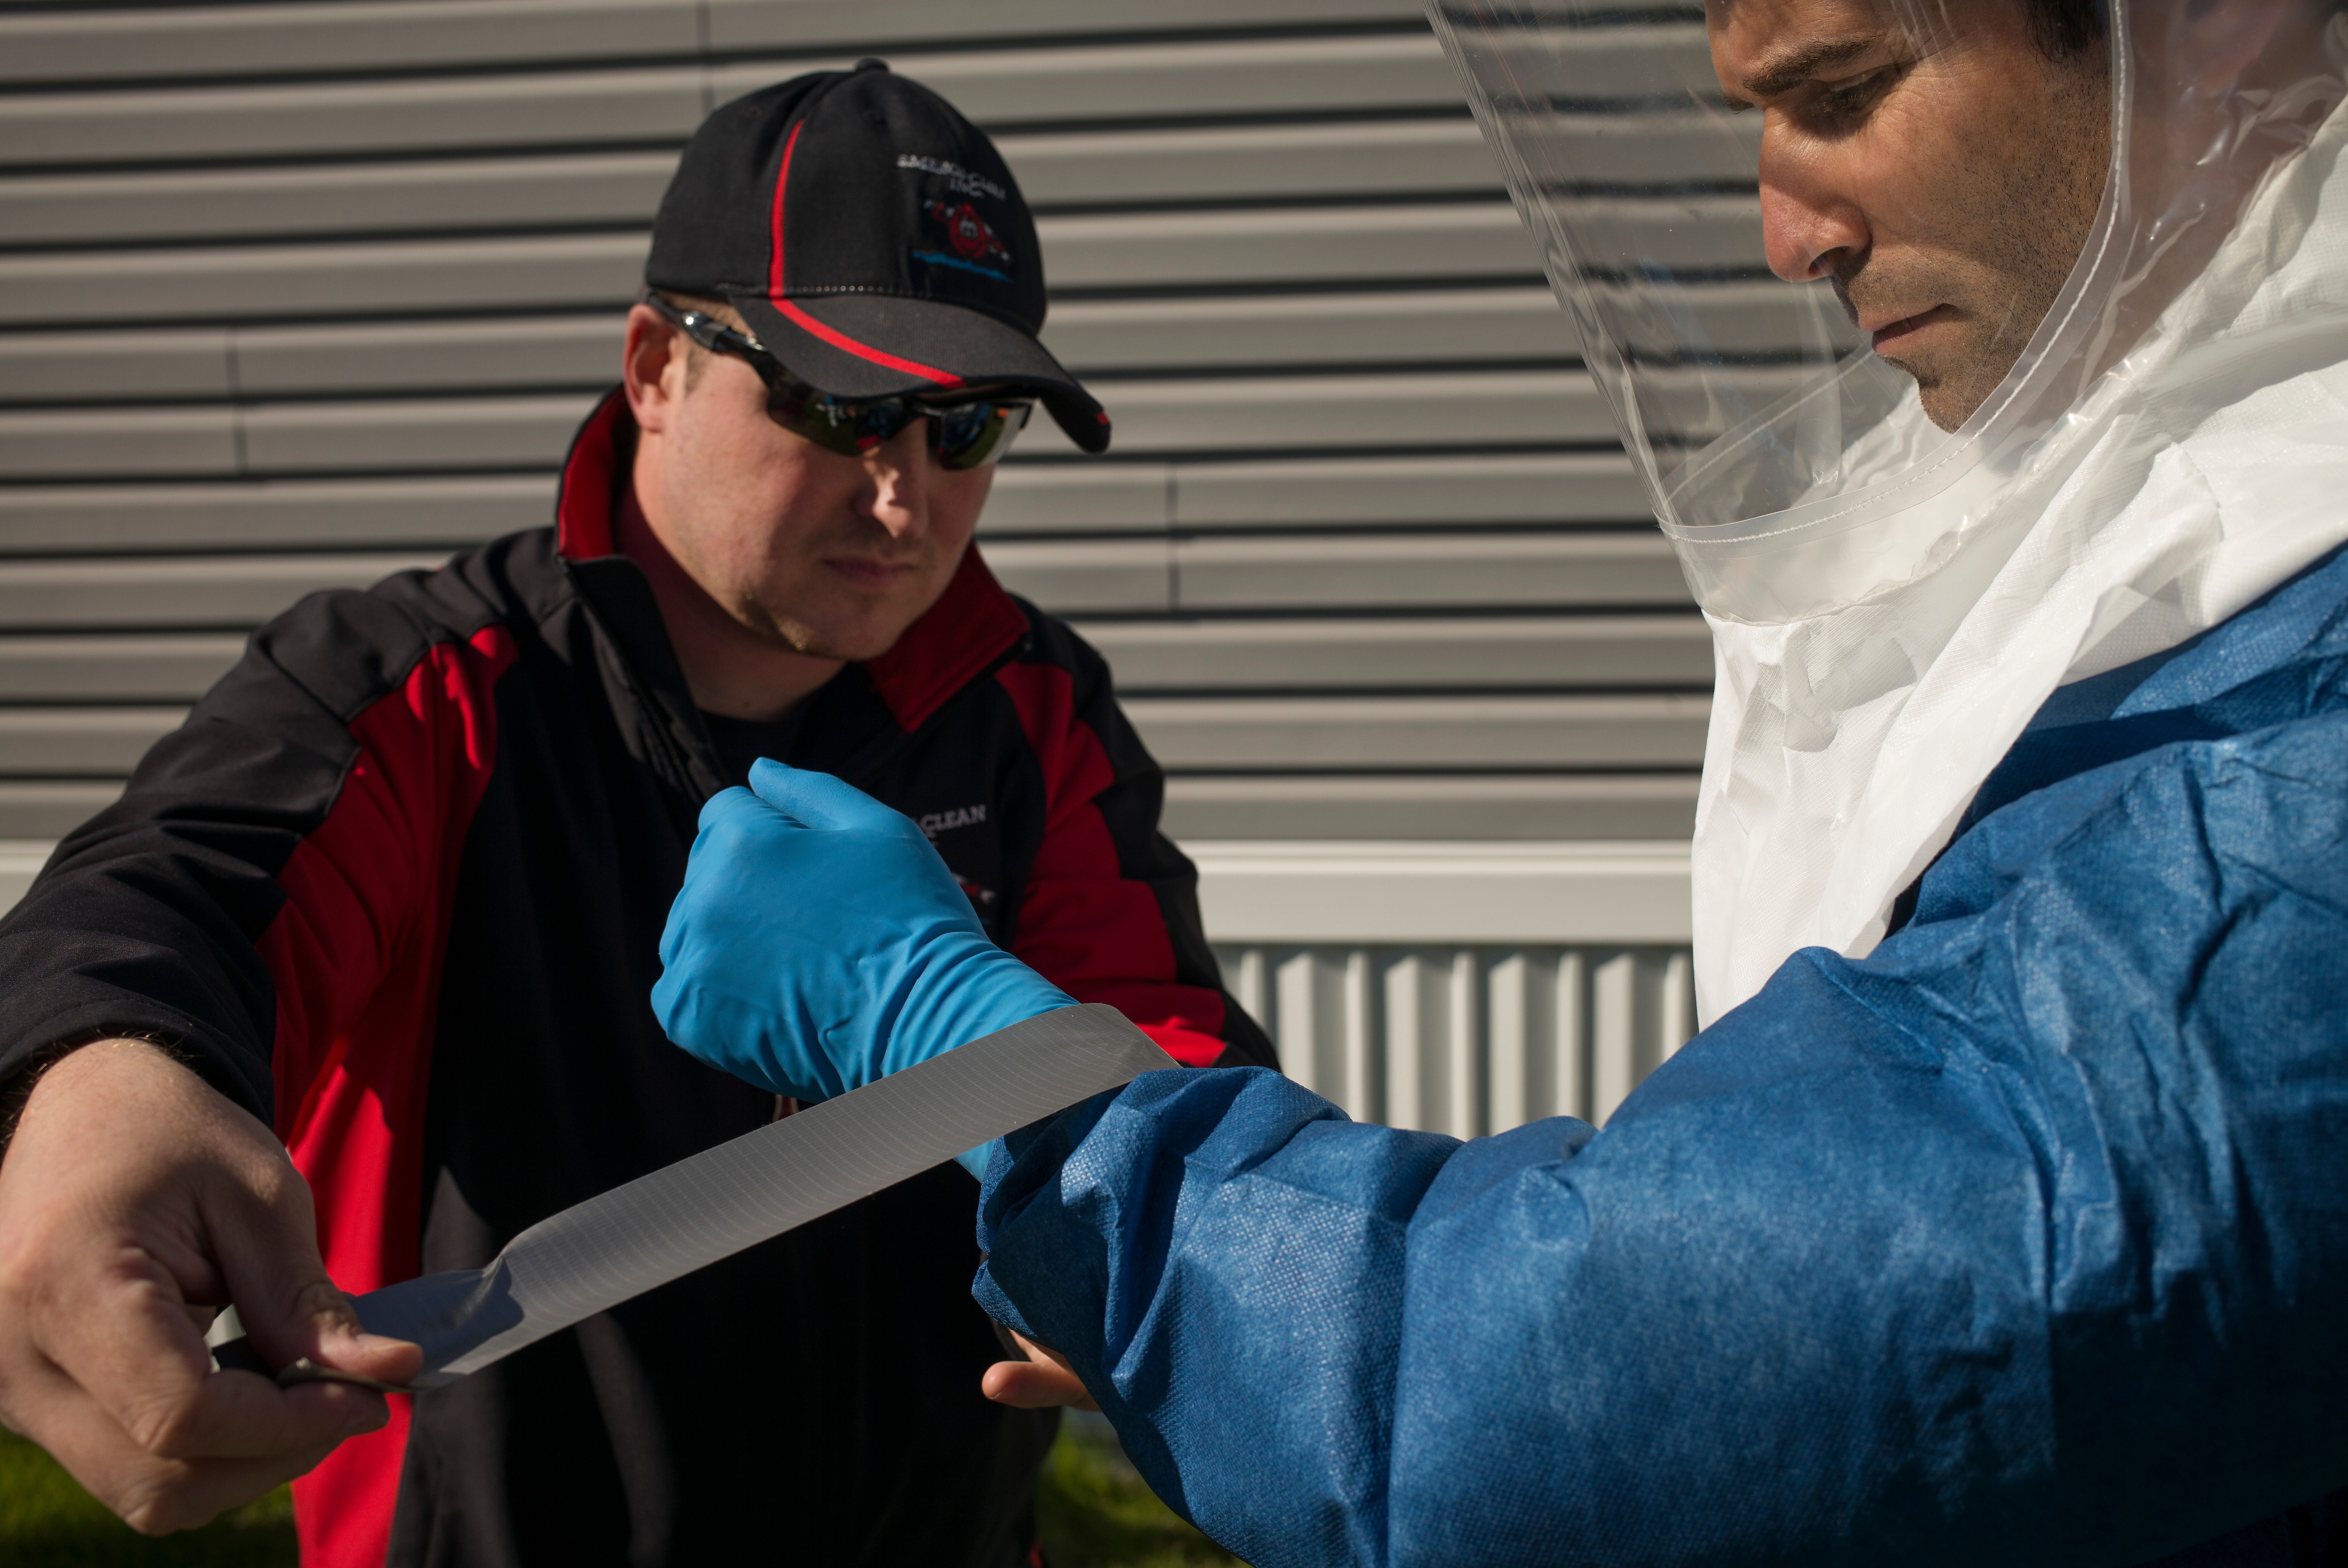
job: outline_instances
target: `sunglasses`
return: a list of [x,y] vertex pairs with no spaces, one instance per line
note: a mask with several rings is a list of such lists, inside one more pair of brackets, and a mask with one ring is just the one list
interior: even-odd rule
[[755,370],[767,389],[767,415],[781,427],[828,450],[850,456],[860,456],[891,438],[915,420],[928,420],[929,448],[942,468],[968,470],[993,465],[1003,456],[1033,411],[1033,399],[981,395],[953,398],[912,395],[861,401],[832,395],[798,380],[752,336],[697,310],[680,309],[657,294],[647,294],[644,301],[704,348],[741,359]]

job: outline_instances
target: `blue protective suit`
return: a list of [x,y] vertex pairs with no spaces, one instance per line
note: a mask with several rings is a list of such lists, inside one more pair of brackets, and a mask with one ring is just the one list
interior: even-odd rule
[[[1160,1495],[1260,1568],[1341,1563],[2134,1563],[2224,1533],[2348,1483],[2348,559],[2336,555],[2191,645],[2057,692],[1992,778],[1900,929],[1862,961],[1809,948],[1649,1078],[1601,1131],[1557,1119],[1472,1143],[1351,1122],[1331,1104],[1262,1070],[1154,1073],[999,1146],[983,1195],[981,1304],[1071,1358]],[[2196,1561],[2261,1561],[2273,1530]]]

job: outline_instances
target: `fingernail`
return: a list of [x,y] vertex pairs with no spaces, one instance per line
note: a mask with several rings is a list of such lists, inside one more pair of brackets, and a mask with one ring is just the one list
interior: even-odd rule
[[352,1330],[347,1337],[354,1351],[371,1354],[389,1353],[406,1348],[410,1342],[362,1330]]

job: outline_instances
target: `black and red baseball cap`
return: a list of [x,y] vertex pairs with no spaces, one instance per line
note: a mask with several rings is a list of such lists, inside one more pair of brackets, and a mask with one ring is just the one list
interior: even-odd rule
[[1109,445],[1110,422],[1100,405],[1036,339],[1046,313],[1040,241],[1014,179],[988,138],[936,94],[870,58],[850,70],[806,75],[734,100],[713,112],[690,139],[657,215],[644,281],[650,289],[727,300],[778,361],[803,381],[842,398],[873,398],[972,385],[1007,386],[1035,395],[1080,448],[1098,453]]

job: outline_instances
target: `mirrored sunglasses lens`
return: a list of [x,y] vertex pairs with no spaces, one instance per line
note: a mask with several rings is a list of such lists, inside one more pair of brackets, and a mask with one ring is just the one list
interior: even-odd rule
[[915,415],[895,400],[866,403],[839,398],[803,386],[769,389],[768,415],[783,427],[827,449],[848,456],[857,456],[893,437]]
[[935,421],[935,448],[942,466],[954,471],[990,466],[1002,456],[1028,418],[1033,405],[1024,402],[988,402],[952,406],[938,413]]
[[769,417],[787,430],[829,450],[852,456],[858,450],[857,433],[852,423],[842,419],[836,401],[808,389],[775,390],[769,395],[767,408]]

